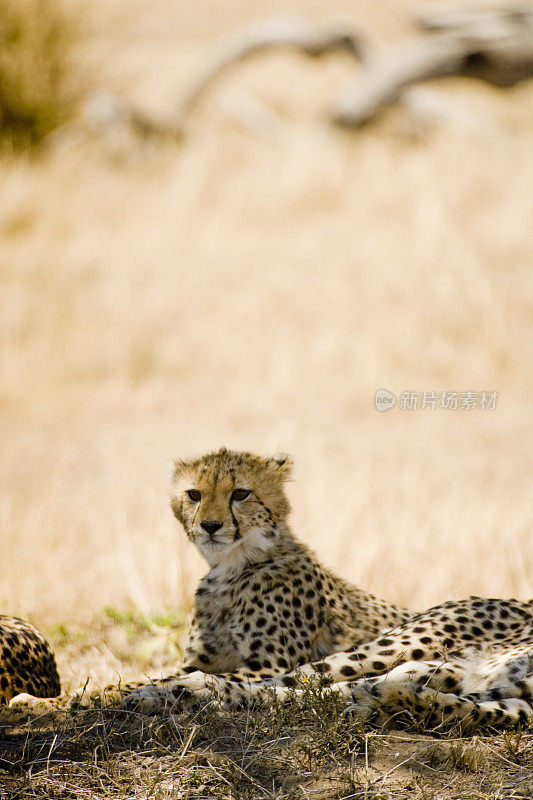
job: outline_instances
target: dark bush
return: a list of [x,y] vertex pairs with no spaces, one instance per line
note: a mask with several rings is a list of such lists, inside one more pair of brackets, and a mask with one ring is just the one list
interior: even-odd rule
[[81,81],[75,68],[73,56],[78,39],[79,27],[71,15],[67,13],[59,0],[0,0],[0,137],[3,147],[7,143],[15,149],[22,149],[39,143],[48,133],[67,120],[72,114],[80,94]]

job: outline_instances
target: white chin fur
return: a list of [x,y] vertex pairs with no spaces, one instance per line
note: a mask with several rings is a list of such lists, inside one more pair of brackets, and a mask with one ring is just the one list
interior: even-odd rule
[[266,536],[263,529],[257,528],[249,531],[243,539],[226,543],[196,542],[198,548],[208,563],[210,567],[234,573],[238,573],[245,563],[260,559],[270,550],[275,539]]

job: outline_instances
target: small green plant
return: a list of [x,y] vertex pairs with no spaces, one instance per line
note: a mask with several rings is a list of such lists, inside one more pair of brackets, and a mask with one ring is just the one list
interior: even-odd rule
[[120,609],[113,606],[106,606],[104,609],[104,614],[116,624],[125,627],[129,636],[135,636],[141,633],[148,632],[154,632],[157,628],[183,629],[185,623],[184,616],[180,613],[172,609],[167,610],[150,614],[145,614],[141,612],[133,606],[129,606],[125,609]]
[[14,149],[22,149],[36,145],[50,132],[69,119],[81,94],[81,82],[78,68],[74,68],[73,55],[79,32],[78,23],[64,10],[60,0],[0,0],[0,141],[5,148],[6,142]]
[[87,631],[78,629],[76,626],[73,627],[69,624],[62,622],[56,624],[47,630],[47,634],[52,642],[57,645],[65,645],[74,642],[82,643],[88,641],[89,637],[89,633]]
[[483,753],[475,736],[471,744],[457,743],[452,744],[449,750],[449,756],[451,765],[455,768],[476,773],[478,772],[483,757]]
[[503,747],[507,757],[514,762],[519,763],[524,752],[527,746],[524,742],[524,731],[520,729],[518,730],[508,731],[504,732],[502,739],[503,741]]
[[273,698],[272,712],[274,716],[274,721],[279,727],[279,734],[285,728],[290,727],[296,723],[297,727],[308,732],[298,741],[297,748],[303,762],[308,769],[316,769],[330,761],[336,761],[343,758],[348,759],[368,746],[362,724],[353,720],[345,713],[346,701],[339,692],[330,690],[327,679],[318,676],[311,679],[301,678],[301,689],[298,693],[294,692],[281,702]]
[[138,656],[148,662],[156,652],[165,652],[176,658],[181,659],[183,655],[180,644],[180,640],[183,636],[186,625],[185,616],[171,609],[163,612],[147,615],[130,606],[126,609],[119,609],[112,606],[108,606],[104,608],[105,615],[116,624],[125,628],[129,639],[133,639],[143,634],[150,634],[150,639],[141,644],[138,650]]
[[50,638],[57,644],[63,644],[68,642],[71,638],[71,632],[68,627],[66,623],[58,623],[51,628],[50,627],[49,634]]

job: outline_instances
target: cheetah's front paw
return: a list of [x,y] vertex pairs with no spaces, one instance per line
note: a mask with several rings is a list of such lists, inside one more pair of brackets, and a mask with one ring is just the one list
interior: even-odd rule
[[375,687],[370,681],[357,682],[359,683],[353,688],[351,696],[352,701],[345,710],[345,713],[358,720],[368,720],[380,705],[380,700]]
[[122,706],[127,709],[148,715],[153,715],[166,712],[177,713],[196,707],[200,702],[212,699],[212,694],[205,689],[194,691],[183,685],[175,683],[168,686],[151,684],[135,689],[123,699]]
[[17,724],[30,719],[35,719],[46,716],[50,717],[60,711],[59,702],[54,699],[44,699],[33,696],[26,693],[21,693],[12,698],[7,707],[3,707],[0,713],[0,720],[9,724]]
[[153,715],[169,711],[177,710],[176,706],[179,700],[170,689],[150,684],[138,688],[134,690],[123,699],[122,704],[124,708],[146,715]]
[[138,687],[125,697],[122,703],[123,707],[145,714],[156,714],[166,711],[170,711],[175,713],[193,708],[213,700],[216,684],[216,680],[199,671],[187,675],[164,679],[159,682]]

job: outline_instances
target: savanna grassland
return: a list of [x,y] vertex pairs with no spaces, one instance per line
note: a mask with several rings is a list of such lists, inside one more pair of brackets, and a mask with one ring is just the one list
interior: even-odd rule
[[[168,624],[181,628],[203,565],[170,516],[166,485],[168,460],[226,446],[268,453],[286,449],[296,458],[296,481],[290,487],[294,529],[343,577],[413,610],[469,594],[533,596],[531,369],[533,361],[533,84],[502,92],[473,82],[449,80],[431,88],[449,113],[422,123],[405,109],[394,109],[360,132],[347,134],[328,125],[325,112],[336,92],[358,76],[353,63],[340,54],[316,62],[286,51],[256,57],[223,78],[196,111],[183,142],[145,141],[120,131],[95,133],[78,124],[62,128],[33,156],[4,153],[0,161],[0,537],[0,612],[27,616],[53,638],[65,687],[154,673],[178,657]],[[177,0],[69,0],[83,33],[76,56],[80,82],[116,92],[150,113],[169,118],[218,37],[263,16],[293,9],[318,19],[342,11],[390,46],[407,37],[410,2],[276,2],[187,3]],[[523,784],[497,789],[503,762],[518,764],[524,741],[489,741],[476,764],[451,739],[430,754],[425,779],[410,779],[409,797],[526,797]],[[374,392],[381,387],[394,392],[497,391],[495,410],[374,410]],[[177,797],[226,796],[320,796],[320,780],[310,794],[296,782],[283,793],[270,773],[239,789],[220,765],[225,779],[213,788],[159,789],[131,796]],[[467,794],[461,781],[427,795],[432,771],[469,776],[468,792],[480,791],[483,763],[495,780],[483,794]],[[46,784],[17,784],[14,791],[48,797]],[[339,789],[335,796],[378,797],[368,776],[366,795]],[[82,796],[100,796],[97,777]],[[179,730],[184,759],[193,743]],[[356,750],[369,762],[363,733]]]

